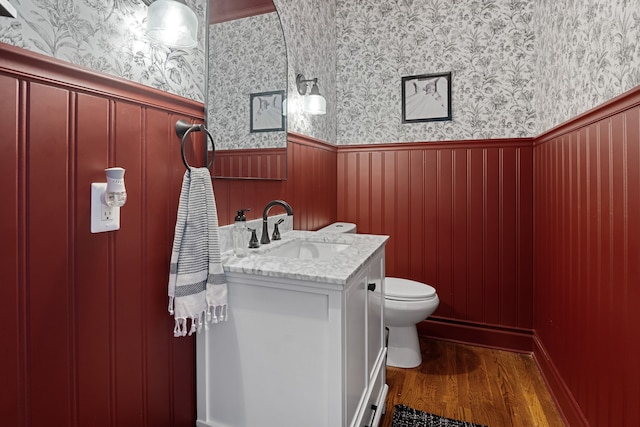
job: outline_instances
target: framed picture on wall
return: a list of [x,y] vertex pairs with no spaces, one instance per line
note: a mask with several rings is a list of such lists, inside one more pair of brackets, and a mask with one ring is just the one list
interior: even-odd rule
[[437,121],[447,121],[452,119],[451,106],[451,82],[452,76],[451,72],[436,74],[427,74],[402,77],[402,122],[407,123]]
[[283,131],[285,128],[285,117],[283,114],[283,103],[285,99],[285,93],[283,89],[276,91],[254,93],[250,94],[250,132],[262,132]]

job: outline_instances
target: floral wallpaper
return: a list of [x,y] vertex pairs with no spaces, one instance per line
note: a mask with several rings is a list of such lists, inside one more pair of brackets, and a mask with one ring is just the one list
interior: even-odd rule
[[[336,145],[336,105],[337,101],[336,90],[336,5],[334,0],[274,0],[283,25],[287,47],[289,84],[288,91],[288,130],[316,138]],[[317,77],[320,93],[325,97],[327,104],[327,115],[312,116],[301,111],[301,96],[297,91],[295,82],[297,73],[302,73],[307,79]]]
[[[531,136],[535,130],[535,112],[533,104],[534,82],[534,32],[532,26],[533,2],[513,0],[337,0],[337,50],[338,54],[337,89],[338,107],[337,136],[338,144],[353,144],[497,138]],[[452,121],[403,124],[401,120],[401,77],[406,76],[452,72]]]
[[217,149],[261,148],[286,147],[286,131],[275,131],[250,133],[250,94],[274,91],[287,89],[287,55],[283,32],[277,12],[210,25],[209,30],[209,77],[207,109],[207,126],[214,136]]
[[534,105],[538,115],[536,135],[605,102],[640,84],[640,3],[636,0],[541,0],[536,2],[534,20],[538,56],[536,64],[536,89],[534,97]]
[[9,0],[18,12],[18,19],[0,17],[0,41],[18,47],[57,58],[78,65],[133,81],[204,103],[204,32],[205,0],[186,0],[199,17],[200,44],[195,48],[182,50],[169,48],[152,43],[144,36],[147,6],[140,0]]
[[[274,0],[284,28],[288,59],[288,130],[332,143],[351,144],[535,136],[640,84],[640,2],[631,0],[383,0]],[[146,6],[139,0],[9,0],[18,11],[18,19],[0,17],[0,41],[199,101],[205,102],[204,26],[200,24],[201,42],[194,50],[172,49],[150,43],[144,36]],[[452,121],[401,124],[401,76],[445,72],[452,71]],[[327,115],[314,117],[299,111],[300,96],[295,89],[296,73],[319,78],[320,90],[327,100]],[[206,0],[186,0],[204,22]]]

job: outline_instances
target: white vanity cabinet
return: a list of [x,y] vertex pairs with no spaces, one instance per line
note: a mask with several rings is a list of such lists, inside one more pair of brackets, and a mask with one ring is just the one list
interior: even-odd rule
[[229,317],[228,322],[212,325],[197,336],[197,427],[361,427],[378,425],[386,397],[385,370],[386,357],[383,306],[380,299],[384,294],[384,239],[344,283],[304,280],[297,278],[241,273],[228,271]]

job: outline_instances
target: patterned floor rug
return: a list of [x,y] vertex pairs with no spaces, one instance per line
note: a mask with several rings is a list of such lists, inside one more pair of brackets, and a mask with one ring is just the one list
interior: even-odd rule
[[396,405],[394,408],[394,412],[392,422],[392,427],[486,427],[479,424],[450,419],[414,409],[403,405]]

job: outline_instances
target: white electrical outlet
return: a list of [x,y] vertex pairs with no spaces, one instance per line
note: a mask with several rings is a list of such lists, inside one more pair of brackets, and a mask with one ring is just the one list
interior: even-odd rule
[[113,208],[103,203],[101,205],[101,221],[109,221],[113,220]]
[[91,233],[97,233],[118,230],[120,227],[120,207],[110,207],[105,204],[103,198],[107,185],[106,183],[91,183]]

